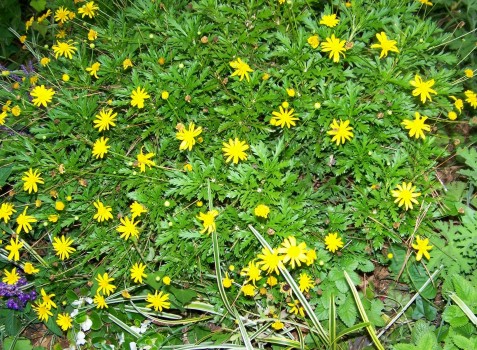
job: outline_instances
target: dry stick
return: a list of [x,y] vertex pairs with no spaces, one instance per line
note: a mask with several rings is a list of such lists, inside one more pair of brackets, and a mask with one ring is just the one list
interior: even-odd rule
[[379,339],[396,321],[402,316],[407,309],[417,298],[422,292],[429,284],[440,272],[444,266],[445,265],[441,265],[430,277],[422,286],[417,292],[403,308],[380,332],[377,336],[378,338]]

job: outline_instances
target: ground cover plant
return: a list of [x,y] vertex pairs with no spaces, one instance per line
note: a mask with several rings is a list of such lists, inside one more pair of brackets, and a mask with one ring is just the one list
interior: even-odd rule
[[11,28],[27,58],[21,65],[6,61],[1,65],[0,163],[0,269],[0,339],[5,349],[60,348],[139,349],[288,348],[307,349],[472,349],[477,347],[476,203],[477,153],[472,146],[477,100],[472,53],[476,46],[472,28],[440,26],[434,4],[428,1],[226,1],[59,1],[35,2],[37,11],[19,32]]

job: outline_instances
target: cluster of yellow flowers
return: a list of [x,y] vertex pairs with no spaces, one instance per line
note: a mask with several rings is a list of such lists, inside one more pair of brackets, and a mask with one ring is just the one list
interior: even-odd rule
[[[278,284],[278,278],[281,269],[288,265],[289,268],[294,269],[303,265],[311,266],[317,258],[315,249],[308,249],[305,242],[298,243],[294,236],[289,236],[283,240],[280,247],[271,249],[263,248],[260,254],[257,254],[257,259],[250,261],[241,271],[239,275],[246,278],[240,290],[246,296],[253,297],[257,294],[256,283],[262,279],[262,271],[268,275],[266,282],[259,291],[261,295],[267,293],[265,286],[273,287]],[[309,292],[315,285],[314,281],[306,272],[302,272],[298,278],[299,287],[302,292]],[[287,305],[290,306],[289,313],[304,316],[304,311],[297,300],[295,300]],[[222,285],[226,288],[230,288],[235,281],[229,277],[228,271],[222,281]],[[269,215],[265,205],[258,205],[255,210],[256,215]],[[277,319],[274,329],[280,329],[284,326],[281,321]],[[234,271],[235,267],[230,267],[229,270]],[[273,317],[278,317],[274,313]]]
[[[283,240],[280,246],[271,250],[265,248],[241,270],[240,275],[246,278],[240,289],[245,296],[254,297],[257,293],[256,283],[262,279],[262,271],[267,275],[266,284],[270,287],[277,286],[281,268],[287,266],[292,269],[304,265],[311,266],[317,258],[315,249],[308,249],[305,242],[298,243],[293,235]],[[65,25],[76,17],[76,13],[62,6],[55,11],[54,18],[59,28],[56,42],[52,47],[52,57],[41,57],[40,64],[44,67],[48,66],[53,58],[60,60],[72,60],[78,53],[77,43],[72,40],[63,40],[66,36]],[[33,230],[32,224],[38,222],[37,218],[27,214],[28,205],[15,217],[16,229],[5,249],[9,252],[8,259],[17,262],[25,242],[19,235]],[[335,63],[346,57],[345,53],[352,48],[352,44],[332,34],[321,43],[318,35],[312,34],[307,41],[313,50],[320,48]],[[125,241],[138,239],[141,231],[139,217],[148,211],[143,205],[135,201],[130,207],[130,216],[120,217],[116,230]],[[180,141],[178,148],[182,151],[192,151],[194,147],[202,142],[203,128],[190,120],[187,126],[181,123],[177,125],[176,140]],[[226,163],[237,164],[248,159],[250,146],[245,139],[234,137],[222,143],[222,151]],[[283,101],[271,114],[269,125],[291,129],[300,120],[288,101]],[[419,203],[417,199],[421,194],[411,182],[402,182],[391,193],[399,207],[403,206],[406,211]],[[95,280],[98,286],[94,299],[97,309],[108,308],[107,299],[116,289],[113,278],[105,273],[96,275]],[[355,136],[349,120],[333,119],[327,132],[331,137],[331,142],[340,147]],[[432,100],[432,95],[437,95],[437,91],[432,88],[435,83],[434,79],[424,81],[418,73],[409,83],[413,88],[412,96],[419,97],[422,104]],[[96,115],[92,125],[100,133],[106,133],[122,120],[112,108],[103,108]],[[425,123],[428,118],[416,111],[413,120],[404,119],[402,124],[411,137],[425,139],[425,132],[431,131],[431,126]],[[34,106],[47,108],[59,92],[41,83],[30,90],[31,101]],[[52,238],[53,250],[60,260],[67,260],[75,251],[73,238],[63,235]],[[390,52],[399,53],[396,40],[388,39],[386,32],[376,33],[377,43],[371,44],[370,49],[381,49],[379,59],[386,58]],[[147,86],[140,85],[131,90],[129,105],[141,111],[154,96],[149,95]],[[38,169],[29,168],[22,179],[24,191],[30,194],[38,192],[39,186],[45,183]],[[57,307],[52,299],[55,295],[49,295],[41,289],[42,301],[33,306],[39,319],[46,322],[52,314],[50,309]],[[233,70],[231,77],[250,82],[253,70],[242,58],[238,57],[228,63]],[[200,232],[209,234],[217,230],[215,219],[220,215],[218,210],[201,211],[197,217],[202,226]],[[170,308],[169,295],[158,290],[146,296],[147,306],[157,311]],[[110,138],[101,136],[92,143],[92,156],[97,160],[114,155],[109,144]],[[141,173],[156,166],[154,152],[143,153],[143,145],[132,163]],[[113,219],[112,207],[97,199],[93,204],[96,211],[92,218],[101,224]],[[416,260],[429,259],[430,241],[417,236],[413,248],[417,250]],[[335,232],[327,235],[324,239],[325,248],[334,253],[344,246],[342,238]],[[100,10],[95,1],[88,1],[78,8],[77,14],[92,20]],[[130,269],[130,277],[133,282],[142,284],[146,274],[146,266],[141,262],[135,262]],[[13,203],[5,202],[0,205],[0,220],[7,224],[17,211]],[[0,116],[0,125],[4,125],[9,112],[17,118],[22,112],[20,105],[11,106],[10,100],[3,107]],[[97,60],[82,68],[94,79],[100,79],[105,69]],[[316,282],[304,271],[298,278],[300,291],[307,292],[314,288]],[[318,24],[331,28],[336,27],[340,21],[336,14],[324,14]],[[21,278],[14,267],[11,271],[4,270],[4,283],[15,284]],[[65,331],[72,327],[72,318],[67,314],[59,314],[56,322]],[[254,208],[254,214],[262,220],[268,218],[271,209],[263,203]],[[48,217],[49,222],[56,222],[66,205],[61,201],[56,201],[54,208],[56,212]],[[477,108],[477,93],[467,89],[463,95],[472,108]],[[295,299],[288,305],[292,314],[304,316],[304,310]],[[99,34],[93,28],[87,28],[87,38],[92,49]],[[449,96],[458,112],[462,112],[464,104],[463,98]],[[29,262],[24,262],[23,269],[28,275],[40,271]],[[225,288],[230,288],[234,281],[227,272],[222,282]],[[123,71],[135,66],[130,57],[122,61]],[[35,20],[40,24],[53,14],[49,10]],[[169,91],[163,90],[160,95],[164,103],[169,103]],[[292,100],[296,95],[295,89],[287,88],[286,93]],[[448,111],[448,118],[454,121],[457,117],[456,111]],[[474,71],[468,68],[464,73],[467,78],[473,78]],[[280,330],[284,325],[278,320],[271,326]],[[35,21],[33,17],[25,23],[27,31]],[[194,170],[189,163],[183,167],[188,173]],[[71,77],[63,73],[62,80],[66,83]],[[167,275],[162,281],[166,285],[171,283]],[[262,80],[270,79],[269,73],[264,73]],[[162,66],[165,61],[161,56],[158,62]],[[418,0],[427,5],[433,5],[428,1]],[[36,80],[31,80],[32,86],[36,84]],[[28,39],[22,36],[22,43]]]

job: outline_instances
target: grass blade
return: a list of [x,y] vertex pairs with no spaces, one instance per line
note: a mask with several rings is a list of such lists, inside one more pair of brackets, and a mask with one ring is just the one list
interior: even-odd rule
[[384,350],[383,346],[380,342],[374,328],[370,323],[366,313],[359,297],[359,295],[354,284],[346,271],[343,271],[346,279],[351,290],[356,303],[360,314],[363,321],[369,324],[366,328],[373,342],[377,348],[379,350]]
[[217,232],[215,230],[212,234],[212,241],[213,247],[214,259],[216,274],[217,285],[219,290],[220,295],[225,307],[230,314],[234,316],[235,313],[229,302],[224,288],[222,284],[222,277],[220,261],[220,254],[217,236]]
[[454,293],[450,293],[450,297],[459,307],[467,316],[474,325],[477,326],[477,318],[476,316],[463,300],[457,296],[458,295]]
[[239,330],[240,330],[245,347],[248,350],[253,350],[253,345],[252,347],[251,341],[249,337],[245,327],[243,323],[237,310],[235,308],[235,317],[237,322],[239,326]]
[[366,327],[370,325],[370,323],[368,322],[364,322],[357,324],[352,326],[352,327],[347,328],[341,332],[336,336],[336,341],[342,337],[348,334],[350,334],[358,330]]
[[107,315],[109,319],[117,325],[122,328],[126,331],[132,335],[137,339],[140,338],[140,335],[119,319],[113,315],[109,313]]
[[[309,318],[310,318],[311,322],[316,329],[318,335],[324,344],[330,345],[330,340],[328,335],[321,324],[313,310],[311,306],[308,302],[296,283],[293,278],[285,267],[279,267],[280,271],[289,285],[293,291],[295,295],[300,302]],[[249,229],[253,232],[262,245],[272,251],[272,248],[264,238],[253,226],[249,225]]]
[[329,302],[330,303],[329,312],[329,327],[328,332],[329,330],[330,340],[331,350],[336,350],[337,343],[336,342],[336,308],[334,300],[334,296],[335,295],[331,294]]

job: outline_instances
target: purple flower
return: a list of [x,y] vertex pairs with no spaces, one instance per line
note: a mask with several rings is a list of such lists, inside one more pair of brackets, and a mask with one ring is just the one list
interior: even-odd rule
[[37,295],[36,291],[34,290],[27,292],[23,291],[21,288],[27,284],[27,280],[22,276],[17,283],[12,285],[7,284],[3,282],[0,282],[0,297],[4,297],[8,298],[5,304],[7,308],[15,310],[19,310],[23,309],[26,305],[28,301],[32,301],[36,299]]

